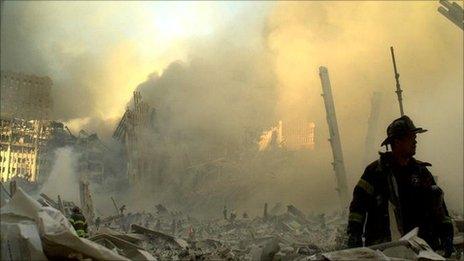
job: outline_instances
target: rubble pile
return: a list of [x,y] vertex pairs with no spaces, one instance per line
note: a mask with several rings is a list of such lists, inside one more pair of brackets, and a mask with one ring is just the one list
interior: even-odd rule
[[[7,199],[1,210],[2,241],[2,260],[88,259],[93,260],[360,260],[364,259],[389,260],[446,260],[429,247],[426,242],[417,236],[418,229],[413,230],[398,241],[371,246],[344,250],[346,218],[343,214],[337,212],[330,215],[306,215],[293,205],[288,205],[285,212],[278,204],[268,212],[266,203],[263,216],[251,218],[245,212],[238,218],[236,212],[228,213],[225,207],[222,218],[200,220],[176,211],[170,211],[162,205],[156,205],[156,213],[141,212],[124,214],[124,209],[117,215],[100,219],[90,227],[90,238],[79,238],[65,216],[67,208],[59,207],[55,208],[56,202],[44,195],[40,201],[33,199],[19,187],[12,197]],[[457,235],[455,245],[458,251],[456,256],[459,260],[462,251],[462,218],[456,217]],[[74,205],[71,201],[66,205]]]
[[249,260],[266,259],[264,256],[296,259],[312,256],[323,251],[329,251],[341,248],[344,241],[343,237],[346,217],[337,213],[326,219],[324,215],[308,218],[294,206],[289,205],[286,212],[280,214],[251,218],[245,213],[238,219],[233,211],[230,216],[225,213],[224,218],[219,219],[199,220],[179,212],[169,212],[163,205],[157,205],[157,213],[132,213],[106,218],[103,222],[103,227],[93,232],[97,235],[89,239],[99,239],[103,235],[115,236],[120,238],[131,237],[133,243],[138,247],[145,249],[154,256],[160,259],[226,259]]

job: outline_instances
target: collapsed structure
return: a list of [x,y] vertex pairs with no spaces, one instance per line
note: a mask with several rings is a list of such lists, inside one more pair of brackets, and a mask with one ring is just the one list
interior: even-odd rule
[[133,184],[138,184],[145,178],[154,174],[157,181],[161,182],[162,178],[158,169],[159,165],[157,161],[155,143],[156,137],[156,110],[143,101],[140,92],[133,92],[133,109],[127,108],[114,133],[113,137],[123,143],[124,147],[125,155],[127,162],[127,175]]

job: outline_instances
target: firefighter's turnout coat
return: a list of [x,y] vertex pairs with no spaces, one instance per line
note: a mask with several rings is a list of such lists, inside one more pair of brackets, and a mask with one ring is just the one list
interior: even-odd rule
[[413,158],[409,162],[407,166],[400,167],[394,164],[392,152],[380,153],[380,159],[368,165],[354,189],[352,203],[351,201],[347,232],[349,236],[348,245],[352,247],[362,246],[362,237],[365,237],[365,246],[391,241],[389,210],[389,201],[393,205],[396,221],[398,225],[398,230],[403,236],[415,227],[419,227],[419,237],[423,238],[432,248],[437,249],[442,242],[453,237],[453,229],[447,209],[443,199],[443,194],[436,184],[432,175],[426,167],[432,165],[426,162],[422,162]]

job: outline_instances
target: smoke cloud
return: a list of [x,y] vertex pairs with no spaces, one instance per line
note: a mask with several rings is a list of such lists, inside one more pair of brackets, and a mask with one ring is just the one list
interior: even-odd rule
[[[54,118],[67,121],[90,117],[104,119],[119,117],[124,110],[124,105],[130,99],[132,91],[150,73],[155,70],[161,70],[174,59],[182,59],[186,48],[181,37],[177,37],[176,32],[168,33],[157,13],[150,13],[150,10],[167,9],[161,4],[110,2],[62,2],[11,2],[7,1],[3,4],[1,30],[1,69],[40,75],[48,75],[53,81]],[[158,28],[164,28],[164,32],[159,32]]]
[[[378,147],[385,135],[386,128],[391,121],[399,116],[399,108],[395,92],[395,85],[389,47],[394,45],[403,93],[405,113],[410,116],[417,125],[426,127],[430,131],[419,136],[417,158],[434,164],[430,171],[439,177],[439,183],[443,186],[450,205],[454,208],[462,210],[463,154],[463,73],[463,44],[462,31],[436,11],[438,4],[434,2],[319,2],[283,3],[276,7],[269,17],[267,27],[268,45],[275,55],[275,69],[279,80],[280,114],[284,117],[295,115],[305,116],[314,120],[317,126],[316,145],[327,163],[330,159],[329,144],[326,140],[328,133],[317,67],[324,65],[329,69],[348,177],[353,185],[362,173],[364,145],[372,93],[379,90],[383,95],[376,144],[370,145]],[[376,155],[372,155],[371,160],[375,160]]]
[[[403,93],[405,111],[417,125],[430,130],[418,137],[417,159],[433,163],[432,174],[437,175],[451,209],[462,210],[463,182],[463,44],[462,31],[437,12],[438,2],[351,2],[299,2],[232,4],[190,4],[186,7],[157,3],[136,3],[42,2],[5,2],[2,10],[1,37],[1,69],[51,76],[54,82],[54,110],[56,119],[67,121],[74,132],[82,128],[96,132],[107,141],[130,100],[134,89],[140,90],[144,101],[157,109],[160,132],[169,144],[161,153],[171,155],[166,168],[169,185],[159,194],[147,185],[146,202],[139,202],[141,207],[152,207],[155,202],[189,202],[191,208],[212,207],[228,204],[237,209],[245,209],[279,201],[293,203],[307,211],[326,211],[337,206],[332,160],[318,70],[319,66],[328,67],[335,102],[350,190],[364,170],[364,147],[371,96],[375,90],[383,93],[376,143],[370,145],[379,149],[387,126],[399,113],[389,47],[394,45]],[[288,121],[313,121],[315,125],[315,150],[277,155],[272,152],[256,156],[256,142],[262,131],[270,128],[280,119]],[[225,164],[221,177],[188,175],[179,158],[192,165],[210,160],[221,159],[225,154],[233,160]],[[369,155],[371,161],[377,155]]]
[[43,193],[54,199],[59,195],[62,200],[72,201],[79,205],[79,185],[78,187],[79,177],[77,170],[78,156],[71,147],[64,147],[62,148],[58,148],[55,152],[55,160],[51,172],[41,189],[41,193]]

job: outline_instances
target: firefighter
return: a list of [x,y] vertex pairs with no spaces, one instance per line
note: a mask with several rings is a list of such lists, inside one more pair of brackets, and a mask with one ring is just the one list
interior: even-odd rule
[[74,228],[76,232],[79,237],[88,237],[88,226],[86,220],[79,207],[75,206],[76,207],[73,207],[71,216],[69,219],[70,222]]
[[[422,128],[415,127],[411,119],[405,115],[391,122],[387,129],[387,137],[380,146],[386,146],[388,151],[380,154],[380,159],[368,165],[354,189],[352,201],[350,205],[350,211],[347,230],[349,247],[362,247],[364,236],[366,246],[391,241],[389,214],[389,201],[393,207],[399,234],[404,235],[414,228],[419,227],[418,236],[422,238],[435,250],[440,249],[445,251],[444,257],[449,257],[453,251],[453,227],[443,197],[443,192],[436,184],[432,175],[427,168],[432,164],[417,160],[413,157],[416,150],[416,134],[428,131]],[[387,147],[392,147],[390,152]]]

